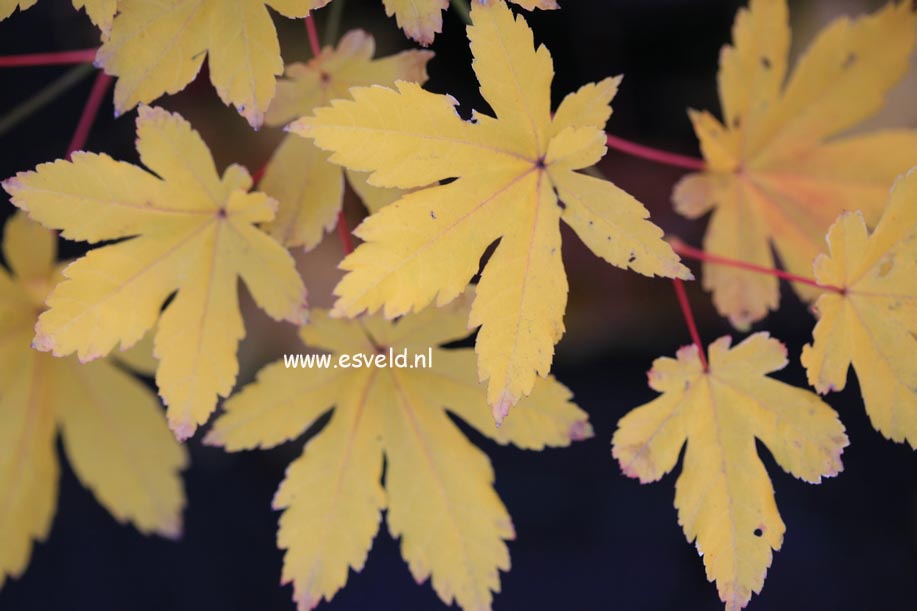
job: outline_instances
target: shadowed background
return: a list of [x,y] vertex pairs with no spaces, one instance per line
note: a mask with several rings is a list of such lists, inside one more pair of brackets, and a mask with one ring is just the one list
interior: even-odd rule
[[[495,609],[535,611],[551,609],[721,610],[714,585],[706,583],[701,559],[682,534],[673,507],[675,475],[647,487],[625,477],[610,457],[609,442],[618,418],[655,396],[644,379],[654,357],[671,354],[689,340],[670,283],[616,270],[597,259],[565,228],[564,257],[571,282],[566,335],[556,350],[555,373],[591,417],[597,436],[567,449],[535,453],[501,447],[462,427],[494,462],[497,489],[514,519],[518,538],[510,544],[513,567],[496,598]],[[63,464],[58,513],[48,541],[36,546],[27,574],[0,589],[0,610],[292,610],[291,589],[278,587],[282,557],[275,545],[276,519],[269,503],[288,463],[301,452],[303,437],[273,451],[232,454],[199,445],[200,434],[190,442],[192,466],[186,477],[188,500],[184,538],[178,543],[143,537],[130,527],[117,524]],[[917,456],[907,447],[886,441],[871,428],[853,379],[847,390],[826,399],[839,412],[851,439],[841,476],[812,487],[782,472],[759,443],[787,529],[783,550],[777,553],[761,596],[752,599],[750,610],[908,610],[917,607]],[[620,73],[626,74],[608,130],[617,135],[684,154],[698,154],[686,107],[718,109],[715,80],[719,48],[729,40],[733,16],[741,2],[717,0],[566,0],[560,13],[537,13],[528,18],[539,41],[549,45],[556,63],[554,101],[584,83]],[[264,164],[283,132],[270,128],[254,134],[235,112],[222,106],[209,83],[205,70],[184,92],[157,102],[181,113],[204,135],[220,166],[241,161],[253,171]],[[325,609],[334,610],[432,610],[444,608],[427,583],[417,587],[383,525],[365,567]],[[0,135],[0,176],[5,177],[63,155],[92,83],[87,77],[57,100]],[[89,20],[63,0],[43,0],[34,8],[0,23],[0,54],[89,48],[98,42]],[[599,169],[646,204],[660,227],[698,245],[706,222],[689,222],[672,213],[669,194],[682,171],[609,152]],[[435,44],[429,88],[457,96],[464,112],[484,106],[474,82],[462,24],[451,12]],[[292,328],[271,322],[244,297],[248,335],[242,346],[240,384],[249,381],[261,365],[299,347]],[[812,330],[813,317],[784,287],[782,309],[758,325],[788,344],[792,363],[775,377],[800,386],[806,381],[797,357]],[[795,56],[832,15],[876,9],[882,2],[859,0],[791,0]],[[333,233],[313,252],[296,254],[315,306],[328,305],[342,249]],[[380,55],[410,47],[376,0],[347,0],[343,28],[361,27],[376,34]],[[114,120],[109,95],[86,148],[135,162],[133,113]],[[33,95],[67,68],[47,67],[0,70],[0,116]],[[861,127],[917,126],[917,67],[913,67],[881,115]],[[688,289],[706,343],[733,331],[713,311],[709,298],[694,284]],[[302,23],[276,18],[286,61],[309,59],[308,43]],[[351,196],[346,207],[352,228],[363,213]],[[81,244],[64,244],[64,257],[82,254]],[[7,219],[13,207],[3,201],[0,218]],[[316,14],[320,33],[329,9]]]

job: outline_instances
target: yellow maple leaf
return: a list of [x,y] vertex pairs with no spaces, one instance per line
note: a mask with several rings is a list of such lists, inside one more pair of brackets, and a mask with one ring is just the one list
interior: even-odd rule
[[841,290],[827,292],[818,298],[815,307],[819,320],[813,332],[813,344],[803,347],[802,362],[807,370],[809,381],[820,393],[844,389],[851,364],[856,372],[867,412],[874,426],[886,437],[899,442],[906,440],[913,448],[917,448],[917,171],[912,171],[896,183],[883,216],[872,235],[868,235],[865,219],[861,212],[843,213],[829,230],[827,240],[831,255],[820,255],[815,261],[815,274],[818,282]]
[[151,102],[163,94],[172,94],[181,90],[196,77],[206,56],[211,80],[222,102],[235,106],[240,114],[256,129],[262,124],[264,114],[275,92],[276,78],[284,71],[279,43],[268,5],[289,18],[306,17],[313,3],[309,0],[120,0],[110,34],[98,52],[96,62],[108,73],[118,77],[114,95],[115,114],[126,112],[138,104]]
[[[42,164],[3,183],[14,204],[49,228],[61,230],[64,238],[93,242],[131,238],[93,250],[64,270],[65,280],[47,297],[49,309],[39,317],[34,345],[59,357],[76,351],[83,362],[108,354],[120,342],[122,349],[132,346],[158,321],[154,349],[159,362],[155,380],[168,409],[169,425],[180,439],[188,438],[213,410],[218,396],[227,396],[234,384],[238,368],[235,349],[245,333],[237,298],[238,277],[243,279],[255,300],[271,317],[301,323],[305,315],[305,289],[289,253],[254,225],[272,220],[277,203],[262,193],[247,193],[252,181],[246,170],[233,164],[220,179],[205,143],[183,118],[158,108],[141,107],[137,121],[137,151],[151,173],[103,154],[75,153],[70,161]],[[175,292],[175,297],[161,313],[163,303]]]
[[[118,0],[72,0],[74,7],[79,10],[84,8],[92,23],[102,31],[103,35],[108,35],[117,7]],[[27,10],[36,4],[38,0],[0,0],[0,20],[5,19],[11,15],[17,8],[21,11]]]
[[306,344],[332,353],[330,363],[338,364],[340,356],[408,354],[406,364],[414,365],[414,355],[428,356],[427,367],[287,368],[283,360],[267,366],[253,383],[225,403],[226,413],[215,422],[206,442],[235,450],[274,446],[299,436],[333,406],[330,422],[306,444],[303,455],[291,464],[274,500],[274,508],[283,509],[277,543],[286,550],[282,583],[292,582],[299,609],[312,609],[323,599],[330,600],[346,583],[349,569],[362,570],[385,508],[391,536],[401,538],[401,551],[418,583],[431,577],[433,588],[443,601],[476,611],[491,609],[492,593],[500,590],[499,570],[509,570],[509,554],[504,541],[515,537],[511,519],[492,486],[494,475],[489,460],[466,439],[446,414],[446,409],[496,442],[532,449],[563,446],[593,434],[586,414],[572,403],[569,390],[551,377],[541,380],[500,429],[493,427],[483,388],[477,381],[474,352],[469,349],[443,349],[438,346],[466,337],[470,298],[461,298],[442,309],[428,309],[391,323],[376,315],[356,320],[336,320],[319,311],[300,334]]
[[[502,2],[474,3],[469,33],[477,77],[496,118],[476,112],[472,123],[458,117],[453,97],[426,92],[415,83],[398,82],[396,90],[380,87],[350,89],[354,100],[338,100],[291,125],[291,131],[314,139],[319,147],[333,152],[330,160],[357,171],[370,171],[369,183],[378,187],[420,188],[371,216],[354,232],[366,242],[340,264],[348,273],[337,287],[334,314],[351,316],[383,307],[388,318],[422,308],[435,299],[440,306],[460,295],[478,269],[482,253],[497,240],[501,241],[483,271],[470,317],[471,326],[482,326],[477,339],[480,379],[489,379],[488,398],[497,421],[550,370],[554,346],[562,334],[568,285],[561,257],[560,219],[565,220],[592,251],[610,263],[648,275],[691,277],[638,201],[612,184],[574,171],[595,164],[606,153],[604,128],[619,78],[588,85],[566,98],[552,119],[550,110],[551,56],[545,47],[534,48],[532,30]],[[439,180],[457,178],[442,186]]]
[[[307,64],[295,63],[287,66],[285,74],[288,78],[279,82],[276,96],[266,114],[267,125],[284,125],[337,98],[347,97],[352,86],[388,85],[400,80],[423,82],[427,80],[426,66],[433,54],[427,51],[412,50],[374,60],[375,43],[372,36],[358,29],[345,34],[336,48],[327,47]],[[286,136],[272,157],[258,188],[279,201],[278,215],[267,227],[269,232],[288,247],[303,246],[307,249],[314,248],[321,240],[324,232],[333,229],[343,204],[344,186],[342,170],[339,166],[328,163],[326,154],[309,141],[295,136]],[[367,184],[365,175],[347,170],[346,174],[351,185],[372,212],[399,198],[404,192],[397,189],[378,189]]]
[[840,456],[848,440],[835,412],[812,392],[769,379],[766,374],[783,368],[787,362],[785,346],[765,333],[756,333],[732,349],[730,337],[722,337],[709,346],[709,371],[705,371],[695,346],[679,349],[677,359],[658,358],[649,374],[649,385],[662,395],[622,417],[613,439],[613,453],[625,474],[644,483],[656,481],[675,467],[683,445],[687,444],[682,469],[676,485],[675,504],[680,522],[689,541],[694,541],[704,560],[708,579],[717,583],[719,594],[729,611],[744,608],[753,593],[760,593],[773,551],[781,548],[785,527],[776,506],[772,484],[755,448],[755,438],[764,443],[782,469],[807,482],[818,483],[822,477],[836,475],[842,468]]
[[[786,79],[790,38],[786,0],[751,0],[749,8],[739,11],[733,31],[733,46],[724,47],[720,59],[719,88],[724,117],[723,124],[707,112],[690,112],[708,170],[687,176],[677,185],[673,196],[677,211],[693,219],[713,210],[703,245],[711,253],[773,268],[773,247],[787,271],[807,275],[828,227],[843,209],[862,209],[869,223],[877,222],[891,182],[917,161],[917,131],[891,130],[833,138],[880,110],[886,94],[906,72],[915,37],[915,17],[908,1],[889,5],[872,15],[853,20],[842,17],[826,27],[802,56],[792,75]],[[779,305],[778,279],[710,263],[704,265],[703,284],[712,293],[716,309],[743,330]],[[812,299],[818,293],[801,285],[793,285],[802,297]]]
[[[450,0],[382,0],[387,16],[394,16],[398,25],[408,37],[425,46],[432,43],[436,35],[442,31],[442,12],[449,8]],[[556,0],[507,0],[529,11],[536,9],[550,10],[560,8]],[[310,0],[312,8],[321,8],[329,4],[333,0]]]
[[59,430],[64,448],[79,481],[92,490],[99,502],[120,522],[130,521],[142,532],[174,537],[181,533],[181,514],[185,501],[179,472],[187,465],[187,454],[167,430],[156,398],[145,386],[107,359],[81,366],[74,358],[57,359],[29,348],[35,320],[46,295],[61,274],[55,265],[56,248],[54,236],[19,213],[6,222],[2,251],[13,276],[0,267],[0,492],[0,586],[8,576],[20,577],[29,562],[33,542],[47,538],[55,511],[59,470],[54,443]]

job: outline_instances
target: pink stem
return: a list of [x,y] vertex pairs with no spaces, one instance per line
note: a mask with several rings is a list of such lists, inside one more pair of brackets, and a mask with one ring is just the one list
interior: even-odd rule
[[83,110],[76,129],[69,144],[66,155],[68,160],[73,152],[82,149],[85,145],[92,126],[97,116],[99,108],[112,81],[112,77],[100,70],[97,76]]
[[348,255],[353,252],[354,248],[350,232],[343,208],[339,213],[338,217],[337,228],[339,236],[345,255]]
[[263,178],[267,168],[268,163],[266,163],[256,170],[252,176],[252,180],[253,184],[257,186]]
[[0,67],[25,67],[49,65],[63,65],[85,63],[89,63],[93,61],[96,55],[97,49],[81,50],[17,55],[7,56],[0,56]]
[[698,171],[703,171],[706,167],[705,162],[701,159],[668,152],[631,142],[606,133],[607,139],[607,145],[611,148],[632,156],[638,157],[666,165]]
[[305,19],[306,26],[311,50],[314,57],[318,57],[321,52],[321,46],[317,30],[312,13],[310,13]]
[[713,254],[691,247],[677,238],[671,238],[669,241],[674,251],[683,256],[691,259],[728,266],[773,276],[790,281],[804,284],[818,288],[839,293],[845,293],[843,288],[831,285],[821,284],[815,279],[784,271]]
[[674,288],[692,340],[697,349],[704,371],[708,371],[709,369],[704,347],[701,341],[692,310],[685,290],[683,281],[678,278],[673,278]]

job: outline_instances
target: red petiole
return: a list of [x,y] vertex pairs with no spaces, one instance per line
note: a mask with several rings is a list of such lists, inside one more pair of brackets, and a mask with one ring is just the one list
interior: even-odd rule
[[686,292],[683,281],[678,278],[673,278],[673,283],[677,298],[686,322],[690,334],[705,372],[709,370],[708,362],[706,356],[705,349],[701,341],[700,336],[690,304]]
[[93,61],[98,50],[94,48],[92,49],[43,53],[28,54],[5,56],[0,57],[0,67],[25,67],[55,65],[63,65],[85,63],[89,63]]
[[72,153],[83,148],[85,145],[103,99],[112,81],[112,77],[102,71],[100,71],[97,75],[70,143],[68,147],[66,155],[67,159],[71,158]]
[[689,246],[677,238],[670,238],[669,242],[675,252],[686,258],[722,265],[773,276],[786,280],[803,284],[829,291],[840,293],[846,292],[843,288],[831,285],[822,284],[814,279],[789,272],[717,255]]
[[661,150],[631,142],[606,133],[607,145],[611,148],[629,155],[653,161],[664,165],[698,171],[703,171],[706,167],[705,162],[700,159]]

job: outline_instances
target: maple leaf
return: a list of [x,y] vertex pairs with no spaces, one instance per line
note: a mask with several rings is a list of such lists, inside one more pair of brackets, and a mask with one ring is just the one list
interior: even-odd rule
[[74,358],[57,359],[29,348],[35,319],[45,297],[61,273],[54,263],[56,254],[55,237],[19,213],[6,222],[3,245],[4,256],[14,275],[0,267],[0,491],[0,586],[8,576],[19,577],[28,565],[33,541],[46,539],[55,511],[59,470],[55,449],[56,436],[60,430],[64,448],[79,481],[92,490],[99,502],[120,522],[131,521],[142,533],[154,533],[173,538],[181,533],[181,514],[185,500],[179,473],[187,464],[187,452],[171,436],[162,418],[158,401],[146,387],[108,359],[81,366]]
[[[566,98],[552,120],[550,111],[551,57],[545,46],[535,50],[531,29],[502,2],[474,3],[468,32],[481,91],[498,118],[476,113],[471,123],[457,116],[453,97],[425,92],[418,84],[399,82],[396,90],[380,87],[350,89],[354,100],[338,100],[291,125],[293,132],[313,138],[319,147],[334,152],[330,159],[353,170],[371,172],[368,183],[379,187],[420,188],[368,218],[354,233],[366,242],[340,264],[348,273],[337,287],[334,314],[351,316],[383,307],[388,319],[425,306],[435,299],[440,306],[459,296],[478,269],[482,253],[497,240],[501,241],[483,271],[469,325],[482,327],[477,339],[481,380],[489,379],[488,398],[497,421],[550,370],[554,345],[561,338],[568,285],[562,262],[559,221],[563,218],[593,252],[614,265],[649,275],[691,277],[638,201],[609,182],[575,172],[596,163],[606,152],[604,131],[619,78],[588,85]],[[442,186],[439,180],[457,178]]]
[[[112,21],[116,12],[118,0],[71,0],[77,10],[85,8],[86,12],[93,24],[97,26],[106,36],[110,29]],[[11,15],[17,8],[21,11],[25,11],[35,5],[38,0],[0,0],[0,20],[5,19]]]
[[[861,208],[870,224],[877,222],[893,179],[912,166],[917,156],[917,131],[893,130],[833,138],[880,110],[886,93],[905,75],[914,42],[916,20],[908,1],[889,5],[875,14],[854,20],[842,17],[826,27],[803,55],[785,86],[790,38],[786,0],[751,0],[749,9],[739,10],[733,32],[734,46],[724,47],[720,59],[719,87],[724,124],[706,112],[689,112],[707,164],[707,171],[689,175],[676,186],[673,197],[677,211],[693,219],[713,210],[704,240],[704,249],[711,253],[774,268],[773,247],[787,271],[806,275],[821,247],[824,232],[842,210]],[[779,285],[776,277],[752,274],[715,264],[704,263],[703,286],[712,291],[716,309],[742,330],[778,307]],[[804,299],[814,298],[817,293],[801,285],[793,286]]]
[[[287,66],[285,73],[288,78],[279,82],[277,93],[266,115],[267,125],[284,125],[337,98],[347,97],[351,86],[393,83],[397,80],[423,82],[427,80],[426,66],[433,54],[427,51],[412,50],[374,60],[375,42],[372,36],[360,30],[347,32],[336,48],[327,47],[307,64],[295,63]],[[258,188],[279,201],[278,215],[267,227],[269,232],[288,247],[303,246],[307,249],[314,248],[321,240],[324,233],[334,227],[343,204],[344,185],[342,168],[328,162],[326,154],[309,141],[295,136],[286,136],[272,157]],[[372,212],[400,197],[405,192],[397,189],[378,189],[367,184],[365,175],[347,170],[346,174],[351,185]]]
[[572,403],[570,392],[552,377],[540,381],[499,430],[493,426],[483,388],[478,382],[472,349],[443,349],[437,346],[468,336],[466,322],[471,298],[460,298],[445,308],[425,310],[391,323],[376,315],[356,320],[334,319],[319,311],[300,333],[304,343],[330,352],[334,364],[340,356],[365,354],[367,358],[407,351],[409,364],[416,354],[430,356],[429,368],[326,368],[288,369],[282,360],[264,368],[255,381],[225,403],[226,413],[216,421],[206,441],[232,451],[257,447],[267,448],[299,436],[333,406],[330,422],[307,443],[303,455],[291,464],[274,500],[274,508],[282,510],[277,544],[286,550],[282,583],[292,582],[299,609],[312,609],[323,599],[329,600],[345,585],[349,569],[362,570],[385,508],[390,534],[401,539],[401,551],[418,583],[431,577],[434,590],[445,603],[455,602],[465,610],[487,610],[500,586],[498,570],[509,570],[509,554],[504,541],[515,537],[511,519],[492,486],[494,475],[489,460],[466,439],[446,414],[446,409],[497,443],[532,449],[562,446],[593,435],[586,414]]
[[[442,12],[448,9],[450,0],[382,0],[387,16],[394,16],[399,27],[404,31],[405,35],[424,46],[431,44],[437,34],[442,32]],[[529,11],[537,9],[551,10],[560,8],[556,0],[507,0]],[[321,8],[329,4],[333,0],[310,0],[313,9]]]
[[917,449],[917,172],[912,171],[895,184],[885,212],[873,234],[869,236],[863,214],[859,212],[844,212],[829,230],[827,240],[831,255],[819,255],[815,262],[815,276],[820,283],[841,290],[827,292],[818,298],[815,307],[819,320],[813,332],[813,344],[803,347],[802,362],[807,370],[809,382],[822,394],[845,388],[848,368],[852,365],[857,374],[866,409],[873,424],[887,438],[900,442],[905,440]]
[[807,482],[815,483],[842,470],[840,456],[848,440],[835,412],[810,391],[789,386],[765,375],[787,365],[785,346],[763,333],[754,334],[730,350],[731,339],[724,336],[709,346],[709,371],[705,371],[695,346],[683,347],[674,358],[658,358],[649,374],[649,385],[662,395],[622,417],[613,439],[613,453],[625,474],[644,483],[656,481],[674,468],[683,445],[687,445],[675,495],[678,518],[689,541],[694,541],[703,558],[708,579],[717,583],[719,594],[729,611],[741,609],[749,602],[752,592],[760,593],[773,551],[781,548],[785,527],[776,506],[772,484],[756,450],[755,438],[764,443],[782,469]]
[[264,113],[275,93],[276,79],[283,71],[279,42],[267,5],[290,18],[306,17],[313,4],[312,0],[120,0],[110,34],[97,54],[96,63],[118,79],[114,93],[115,114],[121,114],[142,103],[148,103],[166,93],[172,94],[181,90],[196,77],[206,56],[211,80],[221,100],[236,107],[239,113],[256,129],[262,124]]
[[[71,160],[39,165],[34,172],[21,173],[3,184],[13,203],[50,229],[60,229],[64,238],[91,242],[128,239],[94,249],[64,270],[65,280],[47,297],[49,309],[38,318],[34,347],[61,356],[76,352],[83,362],[108,354],[119,341],[123,350],[137,342],[159,319],[154,348],[159,364],[155,378],[168,410],[169,424],[178,437],[185,440],[211,414],[218,396],[228,396],[238,371],[236,348],[245,333],[237,298],[238,277],[243,279],[255,300],[271,317],[301,323],[305,315],[305,289],[289,253],[254,225],[272,220],[277,203],[262,193],[246,193],[252,181],[244,167],[232,165],[220,179],[205,143],[183,118],[158,108],[141,107],[137,121],[137,151],[151,173],[103,154],[75,153]],[[161,312],[164,301],[175,292],[174,300]]]

